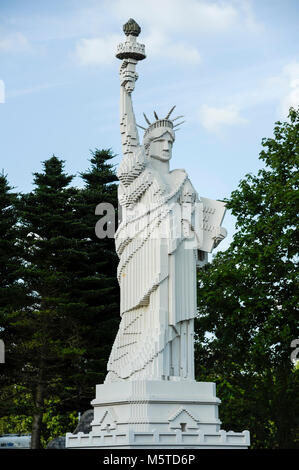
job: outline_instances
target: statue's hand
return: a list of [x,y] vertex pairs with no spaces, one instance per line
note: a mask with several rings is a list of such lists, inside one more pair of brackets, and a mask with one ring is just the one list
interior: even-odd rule
[[131,61],[128,61],[124,60],[121,66],[120,71],[120,78],[121,86],[123,86],[128,93],[130,93],[134,90],[135,86],[135,83],[138,78],[138,74],[136,73],[135,68],[136,63]]

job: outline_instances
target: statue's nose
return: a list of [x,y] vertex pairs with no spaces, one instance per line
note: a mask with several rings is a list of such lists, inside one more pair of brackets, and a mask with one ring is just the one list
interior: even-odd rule
[[170,146],[169,142],[165,140],[164,142],[163,149],[163,150],[168,151],[169,151]]

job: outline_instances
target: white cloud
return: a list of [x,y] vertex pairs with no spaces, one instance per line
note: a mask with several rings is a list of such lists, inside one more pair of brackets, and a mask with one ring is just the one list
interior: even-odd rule
[[[124,37],[117,35],[110,35],[105,37],[87,38],[82,38],[77,42],[75,50],[75,58],[80,65],[96,66],[107,65],[114,63],[117,44],[124,41]],[[200,55],[196,48],[180,42],[176,43],[172,43],[166,35],[159,32],[153,32],[141,40],[146,44],[146,53],[152,57],[160,58],[183,62],[191,64],[198,64],[201,60]]]
[[0,80],[0,103],[5,103],[5,85],[3,80]]
[[[242,111],[258,106],[262,106],[270,102],[277,106],[277,114],[278,119],[286,119],[291,106],[295,108],[299,107],[299,62],[292,62],[282,67],[280,73],[271,77],[261,77],[253,88],[246,81],[240,91],[230,93],[227,97],[227,101],[234,104],[223,106],[215,106],[204,104],[200,107],[197,115],[202,126],[209,132],[219,133],[226,127],[245,124],[249,121],[242,116]],[[215,89],[214,98],[216,93]]]
[[264,31],[264,24],[257,20],[255,17],[253,9],[252,1],[250,0],[239,0],[238,2],[239,14],[240,19],[242,19],[245,27],[249,32],[255,33]]
[[142,40],[146,45],[146,53],[151,57],[155,57],[160,58],[193,64],[198,64],[201,60],[200,54],[196,48],[182,42],[172,42],[168,36],[158,31],[152,31],[149,35],[144,37]]
[[[154,58],[173,60],[184,63],[197,64],[201,62],[201,56],[197,46],[200,35],[211,35],[229,33],[235,30],[242,30],[246,29],[252,32],[255,28],[255,20],[249,0],[233,0],[224,2],[216,0],[150,0],[115,0],[108,2],[104,2],[105,7],[96,3],[81,11],[87,23],[91,25],[90,31],[94,32],[94,26],[97,18],[103,20],[103,9],[108,23],[111,18],[115,24],[123,25],[131,16],[139,23],[142,29],[142,34],[140,41],[146,44],[146,53]],[[116,36],[107,35],[103,27],[97,29],[103,31],[102,36],[81,39],[76,43],[75,55],[80,65],[103,65],[111,63],[114,59],[116,43],[124,40],[119,26],[120,34],[118,41],[114,41]]]
[[75,57],[80,65],[106,65],[112,63],[115,59],[116,48],[118,43],[120,42],[120,37],[117,35],[110,35],[110,36],[99,38],[90,38],[88,39],[84,38],[78,41],[76,46],[75,53]]
[[31,46],[28,40],[22,33],[18,32],[14,33],[11,33],[3,37],[0,37],[0,52],[15,53],[23,52],[27,52],[31,50]]
[[282,101],[281,104],[281,111],[283,115],[288,115],[289,109],[291,107],[297,109],[299,105],[299,80],[297,80],[297,85],[293,87],[293,88]]
[[277,108],[277,112],[280,118],[286,118],[288,114],[290,106],[297,108],[299,105],[299,62],[294,61],[284,66],[279,74],[268,78],[265,82],[265,89],[272,99],[278,103]]
[[243,124],[247,122],[247,120],[240,116],[240,111],[238,107],[234,105],[229,105],[225,107],[214,107],[203,104],[199,111],[199,119],[204,128],[209,131],[217,133],[223,126],[229,126]]
[[279,108],[282,115],[287,117],[289,109],[291,106],[295,108],[299,107],[299,63],[297,62],[286,65],[283,70],[282,79],[287,83],[285,83],[287,90],[286,94],[282,97]]
[[26,95],[39,92],[59,86],[62,83],[43,83],[45,84],[41,84],[26,88],[20,89],[16,89],[8,91],[6,95],[8,99]]
[[[127,20],[130,15],[144,26],[165,32],[178,34],[208,32],[212,33],[225,31],[238,24],[242,20],[241,16],[247,17],[248,13],[242,7],[246,0],[239,0],[239,2],[231,1],[222,2],[209,0],[151,0],[150,5],[148,0],[118,0],[111,3],[111,7],[120,20]],[[252,15],[250,11],[252,24]]]

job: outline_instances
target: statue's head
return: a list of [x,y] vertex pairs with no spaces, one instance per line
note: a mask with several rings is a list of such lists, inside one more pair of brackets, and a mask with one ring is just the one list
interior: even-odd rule
[[175,135],[172,129],[165,128],[161,127],[162,128],[157,128],[152,130],[148,135],[144,137],[144,144],[148,155],[153,158],[163,161],[167,161],[171,159],[172,155],[172,149],[173,143],[175,139]]
[[172,156],[172,149],[173,143],[175,139],[175,133],[174,128],[180,124],[174,125],[173,122],[176,118],[173,120],[169,119],[170,115],[175,107],[173,107],[164,119],[159,119],[156,113],[154,111],[155,120],[152,124],[148,119],[145,114],[144,116],[146,121],[149,125],[148,129],[143,128],[145,131],[144,135],[143,144],[146,150],[148,156],[165,162],[170,160]]

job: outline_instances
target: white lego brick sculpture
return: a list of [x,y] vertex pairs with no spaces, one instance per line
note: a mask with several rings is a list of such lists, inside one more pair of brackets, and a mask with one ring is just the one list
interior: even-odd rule
[[176,130],[181,123],[175,124],[182,116],[171,118],[175,106],[161,119],[154,110],[154,118],[152,122],[144,115],[147,127],[142,127],[144,131],[143,141],[140,145],[131,96],[137,79],[136,68],[137,61],[145,58],[144,45],[137,43],[136,39],[141,29],[132,18],[124,27],[127,41],[117,47],[117,57],[122,61],[120,69],[120,126],[123,156],[117,172],[120,182],[118,192],[119,203],[122,207],[122,220],[115,235],[116,250],[119,257],[118,276],[121,296],[120,311],[121,321],[107,366],[108,372],[104,384],[97,386],[96,398],[92,403],[94,407],[94,417],[91,434],[67,434],[67,447],[74,448],[106,447],[131,448],[182,448],[186,447],[231,448],[247,448],[249,444],[249,433],[227,433],[221,430],[217,412],[220,400],[216,398],[215,384],[194,381],[194,319],[196,315],[196,268],[206,262],[208,253],[226,236],[226,231],[221,225],[225,211],[224,203],[198,196],[185,170],[169,170]]

